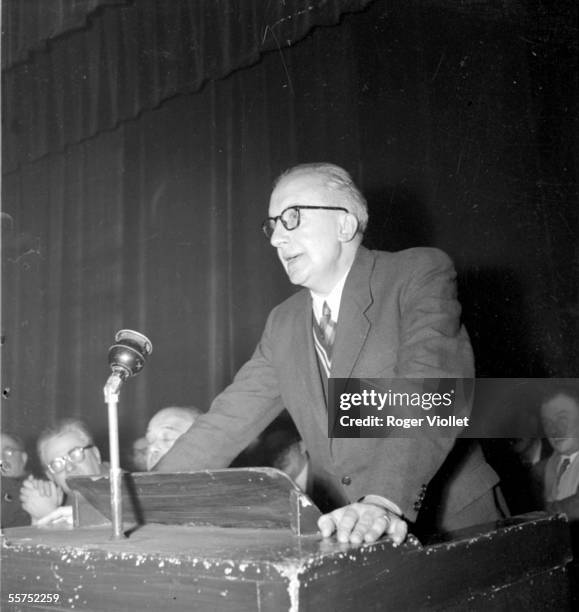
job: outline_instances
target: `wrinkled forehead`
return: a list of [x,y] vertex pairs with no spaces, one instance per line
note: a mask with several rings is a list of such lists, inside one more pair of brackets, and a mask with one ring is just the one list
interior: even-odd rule
[[308,171],[301,172],[297,171],[283,178],[282,178],[273,191],[270,198],[269,209],[269,216],[273,217],[279,215],[283,210],[289,206],[297,204],[306,205],[330,205],[336,201],[336,193],[327,186],[327,179],[322,175]]

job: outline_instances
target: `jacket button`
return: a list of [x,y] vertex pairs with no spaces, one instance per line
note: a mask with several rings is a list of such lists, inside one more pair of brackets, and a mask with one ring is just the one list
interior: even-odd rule
[[350,485],[351,483],[351,477],[347,476],[343,476],[341,480],[342,484],[346,486]]

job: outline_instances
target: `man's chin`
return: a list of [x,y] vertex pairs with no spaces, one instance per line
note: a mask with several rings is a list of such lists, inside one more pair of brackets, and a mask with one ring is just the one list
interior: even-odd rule
[[561,440],[552,441],[551,443],[554,448],[559,454],[564,455],[570,455],[578,450],[577,445],[575,440],[569,439],[559,439]]
[[287,270],[287,273],[288,279],[291,283],[295,285],[304,286],[305,278],[303,274],[301,274]]

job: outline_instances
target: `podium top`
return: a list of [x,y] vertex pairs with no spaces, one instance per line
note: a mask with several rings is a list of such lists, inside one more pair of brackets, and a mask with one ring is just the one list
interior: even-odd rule
[[[274,468],[238,468],[174,473],[127,473],[123,475],[122,489],[123,521],[131,525],[155,523],[174,525],[267,529],[288,529],[299,535],[317,533],[317,520],[322,515],[311,499],[284,473]],[[73,492],[73,507],[75,511],[75,527],[95,526],[111,519],[110,500],[110,480],[108,475],[93,476],[74,476],[67,480]]]

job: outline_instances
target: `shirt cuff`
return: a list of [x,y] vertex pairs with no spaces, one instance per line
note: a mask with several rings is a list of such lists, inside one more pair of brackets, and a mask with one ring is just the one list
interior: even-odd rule
[[377,495],[371,494],[367,495],[360,499],[360,502],[364,503],[368,503],[382,507],[387,510],[401,517],[403,513],[402,512],[398,505],[384,497]]

